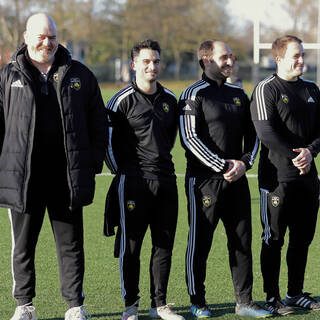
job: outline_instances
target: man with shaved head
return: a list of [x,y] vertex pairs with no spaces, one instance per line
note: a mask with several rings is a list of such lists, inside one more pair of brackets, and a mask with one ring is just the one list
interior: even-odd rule
[[101,171],[105,152],[106,134],[105,110],[97,80],[89,69],[80,63],[71,59],[70,53],[58,43],[58,34],[55,22],[49,15],[42,13],[32,15],[28,20],[24,37],[25,41],[14,54],[11,62],[0,71],[0,206],[8,208],[12,231],[12,261],[13,295],[17,302],[17,307],[11,320],[37,320],[32,300],[35,296],[35,271],[34,262],[36,245],[46,209],[48,213],[56,244],[60,275],[62,295],[69,307],[65,315],[65,320],[85,320],[87,316],[83,306],[84,296],[82,287],[84,271],[83,228],[83,206],[90,204],[93,199],[95,183],[95,174]]

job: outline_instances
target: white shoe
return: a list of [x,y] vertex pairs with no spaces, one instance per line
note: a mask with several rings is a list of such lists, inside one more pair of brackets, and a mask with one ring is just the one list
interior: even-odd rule
[[37,318],[35,312],[35,307],[31,305],[27,306],[20,306],[16,307],[15,312],[11,320],[37,320]]
[[134,304],[130,306],[125,308],[122,315],[122,320],[138,320],[138,308],[139,300],[137,300]]
[[167,305],[154,308],[151,308],[149,312],[149,314],[150,318],[154,319],[156,318],[160,318],[164,320],[186,320],[182,316],[175,313],[175,312],[168,306],[172,304],[167,304]]
[[84,306],[77,306],[79,307],[75,307],[68,309],[66,313],[65,314],[65,320],[84,320],[89,319],[89,315],[86,312]]

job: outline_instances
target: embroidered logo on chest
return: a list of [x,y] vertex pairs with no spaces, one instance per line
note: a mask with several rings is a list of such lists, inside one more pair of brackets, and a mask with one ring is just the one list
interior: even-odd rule
[[241,101],[238,97],[234,97],[233,100],[236,105],[239,106],[241,105]]
[[170,109],[168,104],[167,104],[165,101],[162,105],[163,110],[167,113],[168,113]]
[[315,100],[310,96],[308,99],[308,103],[315,103]]
[[185,111],[191,111],[192,110],[190,106],[187,104],[188,105],[184,106],[182,110]]
[[79,91],[81,87],[81,83],[80,78],[71,78],[70,80],[71,88],[72,88],[78,91],[78,89]]
[[281,94],[281,98],[284,103],[287,104],[289,101],[289,97],[287,95],[283,94]]
[[53,74],[53,80],[56,82],[58,82],[59,79],[58,72],[57,72]]
[[23,85],[20,79],[17,80],[13,82],[12,81],[11,87],[17,87],[22,88],[23,86]]

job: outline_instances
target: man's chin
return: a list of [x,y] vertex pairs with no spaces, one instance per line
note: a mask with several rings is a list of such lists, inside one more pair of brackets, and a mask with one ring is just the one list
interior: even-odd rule
[[157,77],[154,77],[149,79],[150,83],[152,83],[157,81]]
[[226,79],[231,76],[231,72],[223,72],[222,74],[221,72],[222,77],[224,77]]

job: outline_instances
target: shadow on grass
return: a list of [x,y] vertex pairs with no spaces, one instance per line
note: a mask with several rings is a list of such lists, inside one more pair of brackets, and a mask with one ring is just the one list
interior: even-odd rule
[[[210,304],[208,306],[212,312],[212,318],[221,317],[228,314],[235,314],[235,303]],[[182,316],[186,319],[195,319],[191,314],[189,310],[190,306],[180,307],[173,308],[175,312]],[[116,317],[121,319],[122,315],[122,312],[116,312],[112,313],[102,313],[98,314],[92,313],[90,318],[97,318],[97,319],[105,317]],[[139,309],[139,319],[150,319],[149,314],[149,310],[145,309],[143,310]],[[296,315],[305,315],[311,312],[311,311],[298,308],[294,310]],[[51,318],[49,319],[38,319],[41,320],[64,320],[64,318]],[[265,301],[256,301],[257,305],[263,306]],[[320,296],[314,296],[313,298],[318,301],[320,301]],[[313,311],[316,312],[318,311]]]

